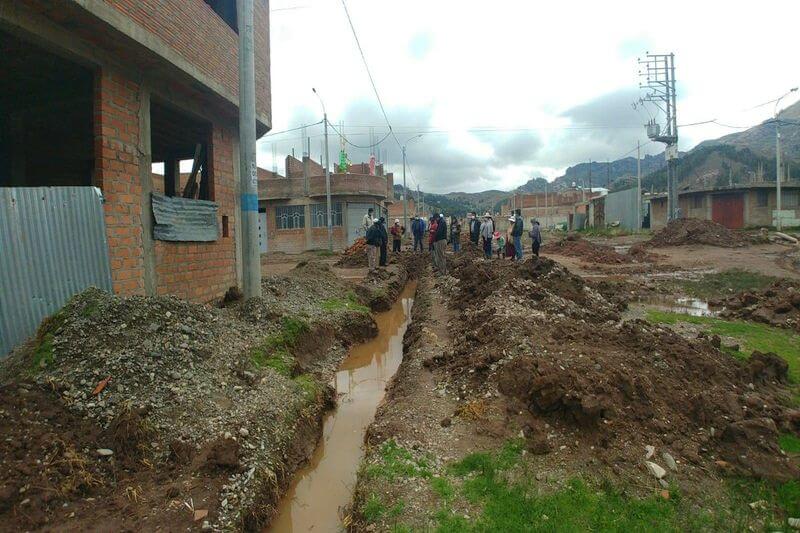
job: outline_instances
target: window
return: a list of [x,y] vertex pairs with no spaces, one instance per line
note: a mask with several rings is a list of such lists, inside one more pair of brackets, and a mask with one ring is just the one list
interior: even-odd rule
[[[311,227],[327,227],[327,203],[310,204],[311,218]],[[342,226],[342,205],[340,202],[332,203],[332,226]]]
[[768,203],[769,191],[765,190],[757,190],[756,201],[756,207],[767,207]]
[[782,208],[797,208],[800,204],[800,191],[794,190],[790,190],[788,191],[782,192]]
[[238,33],[238,21],[236,4],[236,0],[204,0],[218,16],[224,20],[234,31]]
[[276,226],[278,230],[297,229],[305,228],[305,206],[278,206],[276,209]]
[[704,207],[704,197],[701,193],[696,195],[692,196],[692,208],[695,209],[700,209]]

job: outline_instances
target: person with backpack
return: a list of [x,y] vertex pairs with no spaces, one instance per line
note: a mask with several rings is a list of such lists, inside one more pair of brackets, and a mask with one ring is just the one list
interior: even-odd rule
[[390,230],[392,236],[393,248],[393,253],[401,252],[401,243],[402,237],[405,232],[405,227],[401,226],[399,219],[395,219],[394,224]]
[[523,249],[521,239],[524,229],[524,222],[521,213],[521,209],[515,209],[514,224],[512,232],[513,243],[515,251],[515,257],[517,261],[523,261]]
[[539,251],[543,240],[541,232],[540,227],[539,221],[535,219],[531,219],[532,226],[528,233],[528,234],[532,241],[532,251],[535,256],[539,258]]
[[366,250],[369,270],[372,270],[376,268],[378,264],[378,252],[382,238],[378,219],[373,219],[373,223],[366,232]]
[[469,228],[470,238],[473,244],[478,245],[480,237],[481,231],[481,223],[478,219],[477,215],[474,211],[469,214]]
[[490,213],[486,212],[484,216],[484,220],[480,227],[480,235],[483,240],[483,245],[484,255],[486,259],[492,259],[492,243],[494,236],[494,224]]
[[387,266],[387,254],[388,238],[388,234],[385,223],[385,218],[380,216],[379,223],[379,227],[381,235],[381,239],[379,251],[380,256],[379,261],[379,266]]
[[438,214],[436,217],[436,232],[434,236],[434,241],[433,260],[434,266],[440,275],[447,275],[447,268],[445,254],[448,233],[447,228],[447,224],[443,214]]
[[414,240],[414,250],[416,253],[418,246],[421,253],[423,250],[423,239],[425,232],[426,226],[424,221],[420,216],[414,216],[412,223],[412,233]]

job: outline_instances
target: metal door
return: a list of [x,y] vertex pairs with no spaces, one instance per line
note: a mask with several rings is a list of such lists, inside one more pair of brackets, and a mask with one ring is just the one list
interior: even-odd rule
[[259,249],[260,253],[264,254],[268,252],[267,241],[267,216],[266,212],[261,212],[261,210],[258,214],[258,233]]
[[364,215],[367,214],[369,208],[378,209],[377,204],[367,203],[347,203],[347,230],[348,246],[352,244],[357,238],[365,236],[365,230],[362,224]]
[[739,229],[744,227],[744,199],[742,194],[722,194],[712,196],[712,220],[731,229]]

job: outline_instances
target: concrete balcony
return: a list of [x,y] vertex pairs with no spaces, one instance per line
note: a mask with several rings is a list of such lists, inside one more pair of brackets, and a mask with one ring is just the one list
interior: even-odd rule
[[[306,194],[305,184],[302,178],[298,179],[280,178],[259,180],[259,200],[284,200],[306,196],[314,198],[325,197],[326,191],[325,176],[311,176],[308,180],[308,190]],[[359,174],[331,174],[331,196],[367,196],[382,200],[391,197],[391,180],[387,181],[387,177]]]

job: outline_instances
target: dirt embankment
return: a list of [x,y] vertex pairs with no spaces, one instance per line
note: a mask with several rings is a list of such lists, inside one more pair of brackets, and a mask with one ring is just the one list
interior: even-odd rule
[[672,220],[663,228],[654,234],[650,240],[636,245],[631,250],[649,247],[656,247],[677,246],[693,244],[701,244],[733,248],[746,245],[750,242],[745,235],[729,229],[713,221],[690,218]]
[[541,249],[542,254],[555,254],[578,258],[587,263],[618,264],[627,264],[641,262],[651,262],[656,260],[656,256],[641,249],[637,248],[633,254],[623,254],[619,253],[611,247],[589,241],[575,234],[569,234],[563,239],[547,243]]
[[710,304],[714,307],[722,308],[721,316],[725,317],[745,319],[770,325],[794,330],[800,332],[800,283],[787,280],[781,280],[764,289],[756,291],[747,291],[721,299],[713,300]]
[[51,529],[96,530],[254,529],[271,518],[274,506],[295,469],[308,458],[319,436],[321,417],[334,398],[328,382],[349,345],[376,334],[375,322],[353,300],[356,287],[337,278],[324,263],[303,263],[287,275],[264,279],[263,298],[231,303],[223,309],[189,303],[170,297],[116,297],[92,288],[75,297],[57,314],[42,325],[36,339],[10,356],[0,368],[0,429],[4,436],[0,452],[0,523],[17,530]]
[[366,301],[371,310],[377,312],[389,311],[409,280],[417,278],[429,259],[427,255],[409,252],[392,253],[395,263],[385,268],[378,268],[369,272],[364,280],[357,287],[360,298]]
[[[482,397],[496,389],[512,414],[505,423],[523,429],[534,452],[550,453],[562,439],[574,436],[584,454],[588,447],[599,462],[620,471],[641,472],[644,445],[653,445],[669,452],[682,463],[701,469],[714,467],[718,459],[744,475],[787,480],[800,471],[781,454],[777,442],[779,429],[798,432],[798,413],[785,407],[790,394],[783,384],[787,378],[787,363],[772,354],[755,354],[746,365],[722,352],[709,341],[689,341],[667,329],[642,321],[619,322],[618,307],[560,266],[546,259],[533,260],[488,274],[483,266],[466,262],[456,265],[452,305],[463,310],[453,352],[436,358],[436,363],[445,367],[455,386],[468,396]],[[487,276],[495,278],[485,289],[475,290]]]

